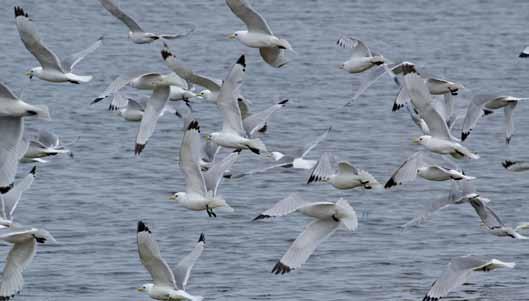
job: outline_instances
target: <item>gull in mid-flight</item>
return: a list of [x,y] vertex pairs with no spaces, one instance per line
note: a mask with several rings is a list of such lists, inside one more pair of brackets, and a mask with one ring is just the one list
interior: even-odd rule
[[463,141],[467,138],[482,116],[490,114],[495,110],[503,108],[505,116],[505,140],[507,144],[509,144],[514,130],[512,116],[514,108],[516,107],[519,101],[529,100],[529,98],[521,98],[509,96],[487,95],[476,95],[470,103],[467,109],[463,124],[461,139]]
[[479,159],[478,155],[473,153],[464,146],[457,142],[457,139],[451,133],[445,118],[438,112],[433,104],[433,100],[424,80],[417,72],[414,65],[410,64],[402,65],[402,72],[404,76],[404,84],[412,104],[420,116],[427,124],[430,134],[421,136],[414,140],[414,142],[423,146],[432,152],[445,155],[448,154],[457,159],[467,158],[474,159]]
[[355,38],[342,36],[337,40],[337,45],[342,48],[347,48],[352,49],[352,56],[348,60],[343,63],[339,65],[339,69],[341,69],[350,73],[360,73],[365,71],[375,66],[381,65],[385,63],[383,56],[379,55],[373,54],[372,53],[365,43]]
[[175,39],[187,36],[195,30],[194,26],[187,32],[183,34],[158,34],[146,32],[140,27],[136,21],[120,9],[119,5],[116,5],[113,0],[99,0],[102,6],[115,17],[124,23],[129,29],[128,36],[131,41],[137,44],[141,44],[150,43],[156,40],[161,39]]
[[467,176],[454,164],[446,159],[438,162],[428,155],[423,152],[417,152],[413,154],[397,169],[386,183],[384,187],[387,189],[405,183],[410,182],[415,180],[417,176],[432,181],[463,180],[470,180],[475,179],[475,177]]
[[[139,122],[142,120],[145,113],[147,103],[149,102],[149,98],[142,98],[138,100],[133,99],[121,92],[116,92],[112,101],[109,107],[109,111],[118,111],[118,115],[122,117],[124,120],[132,122]],[[167,113],[172,114],[176,114],[176,110],[170,105],[167,102],[165,106],[160,113],[160,118]]]
[[177,192],[172,195],[171,199],[176,201],[184,207],[191,210],[198,211],[206,210],[209,217],[217,217],[213,209],[224,206],[227,210],[232,211],[224,199],[218,195],[218,188],[225,172],[235,163],[238,158],[239,152],[233,152],[231,153],[221,161],[217,161],[209,165],[207,172],[203,173],[201,169],[201,149],[200,128],[197,120],[193,120],[188,125],[183,137],[182,143],[180,149],[180,159],[179,161],[180,167],[185,176],[186,192]]
[[30,188],[33,182],[36,172],[36,165],[31,170],[29,174],[21,180],[16,183],[8,192],[4,194],[0,194],[0,225],[6,227],[12,226],[14,219],[14,214],[23,193]]
[[310,203],[305,201],[297,193],[292,193],[286,198],[275,204],[272,208],[265,211],[254,219],[255,220],[284,216],[297,211],[305,215],[316,219],[305,227],[304,231],[298,236],[284,255],[273,268],[272,273],[279,274],[284,274],[300,267],[305,263],[318,246],[320,244],[334,233],[339,227],[351,231],[355,231],[358,226],[358,221],[356,213],[347,200],[339,199],[336,203],[324,201]]
[[529,237],[524,236],[518,233],[518,231],[529,228],[529,223],[522,223],[517,226],[513,229],[513,228],[505,225],[491,208],[488,206],[487,201],[484,201],[479,195],[468,200],[482,221],[482,225],[487,231],[496,236],[505,237],[510,237],[516,239],[529,239]]
[[276,37],[272,32],[264,17],[254,10],[246,0],[226,0],[226,3],[234,14],[238,17],[245,23],[247,30],[235,32],[228,37],[231,39],[236,39],[246,46],[253,48],[259,48],[261,56],[265,62],[274,67],[279,68],[289,63],[285,56],[284,50],[286,49],[294,52],[293,48],[287,40]]
[[[61,154],[70,154],[70,156],[73,156],[70,150],[65,147],[68,145],[63,145],[57,135],[49,131],[44,129],[40,129],[37,135],[32,137],[31,136],[28,138],[29,144],[28,148],[23,157],[21,162],[31,162],[48,163],[43,158],[51,156],[55,156]],[[76,142],[75,141],[68,144],[70,145]]]
[[504,160],[506,161],[502,162],[502,166],[506,169],[510,171],[517,172],[528,171],[529,169],[529,163],[528,161],[516,160],[518,161]]
[[361,187],[365,189],[371,189],[381,187],[380,183],[370,174],[367,171],[355,168],[349,161],[341,161],[337,163],[334,155],[333,155],[328,152],[324,152],[319,159],[313,168],[307,181],[307,184],[318,182],[322,182],[327,183],[338,189],[352,189],[357,187]]
[[0,239],[14,245],[8,254],[4,264],[2,275],[0,282],[0,300],[8,300],[19,294],[22,289],[24,284],[23,273],[30,263],[35,255],[37,243],[42,244],[49,242],[56,242],[52,235],[47,230],[24,226],[17,224],[12,224],[8,227],[0,229]]
[[282,167],[282,168],[307,169],[312,169],[316,165],[317,161],[315,160],[305,159],[306,156],[327,137],[331,129],[329,127],[326,131],[305,147],[300,148],[292,153],[283,153],[276,151],[271,153],[275,161],[271,165],[264,168],[254,170],[242,173],[226,174],[225,177],[228,178],[240,178],[249,175],[265,172],[272,169]]
[[0,135],[0,193],[5,193],[10,189],[15,177],[19,160],[22,159],[28,148],[28,143],[23,139],[24,125],[24,117],[35,116],[49,121],[49,114],[47,106],[31,105],[23,101],[14,95],[12,91],[4,84],[0,82],[0,128],[2,133]]
[[68,82],[78,84],[88,82],[92,79],[92,76],[82,76],[72,73],[75,66],[88,55],[101,46],[104,37],[99,38],[97,41],[87,48],[79,52],[69,56],[62,60],[45,45],[44,45],[27,13],[20,7],[15,7],[15,14],[16,26],[23,44],[27,49],[39,62],[41,66],[32,69],[26,74],[31,78],[35,76],[43,80],[54,82]]
[[519,56],[520,58],[524,58],[529,57],[529,46],[526,47],[520,52]]
[[490,259],[485,257],[472,255],[465,256],[453,258],[450,262],[446,271],[435,281],[423,300],[424,301],[439,301],[440,299],[445,297],[456,288],[465,283],[473,272],[487,272],[499,268],[515,268],[515,262],[505,262],[495,259]]
[[192,251],[178,263],[175,269],[171,269],[165,260],[162,258],[158,244],[154,238],[151,231],[148,226],[139,220],[137,227],[137,242],[139,255],[141,262],[151,276],[153,283],[144,284],[138,291],[147,293],[151,298],[166,301],[178,300],[195,301],[200,301],[204,298],[200,296],[193,296],[185,291],[193,267],[203,252],[205,244],[205,239],[204,234],[201,234],[197,243]]
[[217,105],[223,116],[223,124],[221,132],[213,132],[205,137],[211,140],[218,145],[224,147],[234,149],[248,149],[254,153],[259,154],[267,153],[266,145],[258,138],[249,139],[243,124],[240,107],[237,99],[246,69],[245,57],[243,54],[237,61],[226,78],[223,83],[217,99]]

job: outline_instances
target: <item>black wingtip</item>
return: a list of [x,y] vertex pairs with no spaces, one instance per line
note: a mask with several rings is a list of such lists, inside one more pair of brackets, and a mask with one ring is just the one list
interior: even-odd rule
[[485,116],[492,114],[494,111],[485,109],[484,108],[483,112]]
[[200,129],[199,124],[197,120],[192,120],[188,125],[187,130],[196,130],[200,132]]
[[502,166],[507,169],[508,168],[513,165],[515,164],[515,162],[508,160],[504,160],[506,161],[502,162]]
[[414,64],[409,63],[403,63],[401,67],[403,75],[406,75],[412,73],[417,73],[417,71]]
[[90,103],[91,105],[99,102],[105,98],[103,97],[98,97],[96,98]]
[[399,104],[395,102],[393,105],[392,110],[394,112],[395,112],[402,108],[403,105]]
[[462,132],[461,137],[461,141],[465,141],[466,139],[470,134],[470,132]]
[[198,242],[201,242],[206,243],[205,238],[205,234],[203,233],[201,233],[199,238]]
[[137,143],[136,142],[134,151],[135,155],[140,155],[141,153],[144,149],[145,148],[145,144],[139,144]]
[[520,58],[524,58],[529,57],[529,54],[524,52],[521,52],[519,55]]
[[506,137],[505,141],[506,139],[506,144],[510,144],[511,138],[512,137]]
[[103,41],[105,37],[103,36],[105,35],[103,35],[99,37],[98,40],[99,41]]
[[151,233],[151,232],[147,225],[142,221],[138,221],[137,227],[137,231],[138,233],[141,232],[146,232]]
[[253,221],[262,220],[260,219],[272,218],[270,217],[272,216],[268,215],[261,214],[259,215],[253,219]]
[[397,184],[394,180],[393,178],[390,178],[386,183],[384,186],[385,189],[387,189],[397,185]]
[[285,99],[279,102],[277,103],[281,105],[282,105],[286,104],[289,100],[290,99]]
[[165,48],[161,50],[161,55],[164,60],[165,60],[169,57],[173,55],[172,54],[168,49]]
[[15,6],[14,9],[15,18],[21,16],[28,17],[28,14],[24,12],[23,8],[22,8],[19,6]]
[[278,274],[283,274],[288,273],[293,269],[286,265],[282,263],[280,262],[282,261],[278,261],[272,270],[271,274],[272,273],[277,275]]
[[240,56],[236,63],[242,65],[244,67],[246,67],[245,56],[244,54]]
[[33,167],[30,172],[31,175],[32,173],[35,177],[36,173],[37,166],[33,166]]

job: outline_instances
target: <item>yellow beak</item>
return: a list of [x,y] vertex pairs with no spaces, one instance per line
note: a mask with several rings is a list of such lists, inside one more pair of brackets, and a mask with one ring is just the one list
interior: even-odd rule
[[143,292],[145,290],[142,288],[137,288],[138,293],[139,292]]
[[229,34],[227,38],[233,40],[237,39],[236,38],[235,34],[230,34],[230,36]]
[[176,200],[176,196],[175,195],[171,195],[169,198],[169,200]]
[[32,74],[31,71],[27,71],[26,73],[25,71],[25,75],[29,77],[33,75]]
[[417,137],[416,139],[412,140],[412,143],[415,144],[419,144],[419,141]]

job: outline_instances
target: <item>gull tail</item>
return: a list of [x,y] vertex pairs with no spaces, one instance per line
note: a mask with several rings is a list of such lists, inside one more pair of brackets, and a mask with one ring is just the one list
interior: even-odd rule
[[73,74],[69,74],[68,77],[70,82],[73,83],[77,84],[90,82],[91,81],[93,77],[91,76],[82,76]]
[[257,138],[255,139],[250,139],[246,144],[249,150],[256,154],[260,155],[264,153],[267,153],[267,149],[265,145],[262,141],[261,139]]
[[34,110],[31,110],[31,114],[36,116],[41,119],[46,120],[51,120],[48,107],[45,105],[34,105]]

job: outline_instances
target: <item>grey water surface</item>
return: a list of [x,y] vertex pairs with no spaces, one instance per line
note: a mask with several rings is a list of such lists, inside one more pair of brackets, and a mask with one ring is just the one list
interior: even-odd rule
[[[471,282],[450,295],[446,300],[529,300],[529,243],[491,236],[479,228],[479,220],[470,205],[446,208],[423,226],[403,231],[400,227],[432,199],[446,194],[449,184],[420,181],[388,191],[338,191],[328,185],[305,185],[306,171],[280,170],[236,180],[226,180],[221,188],[223,195],[235,209],[234,213],[218,212],[218,218],[208,218],[205,212],[191,212],[167,200],[171,192],[184,190],[184,180],[176,162],[182,135],[181,120],[173,116],[163,116],[141,157],[134,157],[133,148],[138,124],[128,123],[107,111],[107,103],[88,105],[119,73],[136,68],[168,73],[159,53],[160,44],[136,45],[127,40],[127,29],[95,1],[2,0],[0,4],[1,61],[0,78],[32,104],[48,104],[53,120],[49,122],[27,120],[29,127],[44,127],[56,132],[67,142],[81,138],[72,148],[75,158],[59,157],[40,167],[32,189],[25,194],[17,210],[17,221],[48,228],[60,244],[41,247],[25,274],[25,287],[17,300],[149,300],[134,289],[151,280],[138,259],[136,243],[136,223],[140,218],[150,224],[166,260],[175,265],[193,246],[200,233],[205,232],[208,246],[194,270],[187,291],[211,300],[420,300],[453,257],[468,254],[484,255],[518,263],[515,269],[476,275]],[[457,102],[461,111],[472,93],[489,92],[529,97],[529,61],[516,57],[529,41],[529,1],[346,1],[330,0],[250,1],[266,18],[277,36],[287,38],[296,50],[287,66],[277,70],[263,63],[256,50],[227,39],[227,35],[245,27],[221,0],[142,1],[121,0],[121,6],[134,16],[147,31],[182,32],[190,22],[197,26],[195,33],[184,39],[168,41],[178,59],[202,74],[223,79],[241,53],[247,54],[247,72],[243,90],[257,112],[283,97],[291,99],[287,107],[270,121],[268,137],[263,138],[271,150],[292,150],[315,137],[330,124],[334,128],[328,140],[309,157],[316,159],[322,151],[332,151],[385,182],[405,158],[419,148],[410,142],[420,134],[406,112],[390,112],[397,88],[388,78],[378,82],[349,108],[341,109],[362,76],[344,73],[336,67],[351,55],[334,44],[341,33],[360,38],[388,58],[410,60],[439,75],[464,84],[468,89]],[[516,130],[510,146],[504,144],[502,111],[483,119],[465,144],[482,156],[480,160],[461,163],[467,173],[478,177],[477,188],[482,195],[492,200],[491,205],[507,224],[529,221],[528,174],[508,174],[500,164],[503,159],[529,159],[529,103],[520,103],[514,113]],[[310,220],[297,214],[267,222],[251,222],[252,218],[292,192],[299,192],[309,200],[335,200],[341,196],[349,200],[361,217],[357,233],[339,231],[319,248],[302,268],[284,276],[271,275],[271,268]],[[54,84],[35,79],[30,83],[23,73],[38,64],[20,42],[12,12],[16,4],[28,11],[45,43],[60,55],[71,54],[105,35],[104,45],[78,65],[78,73],[95,75],[88,85]],[[221,117],[214,105],[205,103],[192,106],[205,134],[221,127]],[[244,153],[235,168],[245,170],[267,163],[253,155]],[[6,257],[10,246],[1,245],[0,258]],[[31,169],[31,164],[19,166],[21,176]]]

